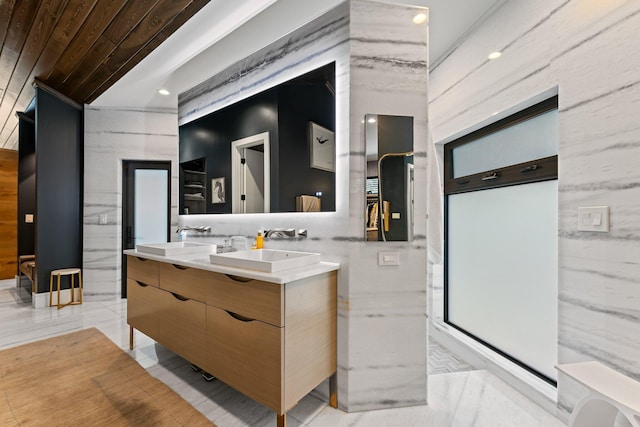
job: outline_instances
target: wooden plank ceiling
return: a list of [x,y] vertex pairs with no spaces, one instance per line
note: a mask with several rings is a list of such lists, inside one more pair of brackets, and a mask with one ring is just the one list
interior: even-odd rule
[[2,43],[0,54],[0,148],[17,149],[18,123],[15,112],[25,110],[35,94],[33,83],[36,79],[81,104],[92,102],[151,52],[206,4],[210,0],[0,0],[0,39]]

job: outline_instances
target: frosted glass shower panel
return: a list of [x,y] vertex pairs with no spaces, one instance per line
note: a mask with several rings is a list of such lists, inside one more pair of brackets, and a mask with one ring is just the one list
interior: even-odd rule
[[558,189],[557,180],[452,195],[448,197],[448,269],[448,321],[553,380],[557,378],[555,367],[557,360],[557,194]]
[[134,177],[135,187],[134,216],[135,244],[143,244],[164,242],[168,241],[167,229],[168,219],[168,190],[167,186],[168,178],[168,171],[155,169],[136,169]]

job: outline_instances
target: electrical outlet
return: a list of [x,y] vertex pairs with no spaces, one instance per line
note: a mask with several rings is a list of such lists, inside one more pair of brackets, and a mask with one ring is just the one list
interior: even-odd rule
[[25,223],[33,223],[34,221],[34,215],[32,214],[25,214]]
[[399,252],[378,252],[378,266],[399,266]]
[[108,222],[107,214],[100,214],[98,220],[98,224],[102,225],[106,225]]

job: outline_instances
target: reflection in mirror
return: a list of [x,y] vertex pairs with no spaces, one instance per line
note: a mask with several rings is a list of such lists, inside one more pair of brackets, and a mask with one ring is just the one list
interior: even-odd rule
[[365,134],[367,167],[365,224],[366,241],[411,241],[413,237],[414,171],[413,160],[413,117],[366,114],[365,119]]
[[[179,130],[180,188],[180,214],[207,213],[326,212],[335,211],[335,61],[317,69],[180,126]],[[218,185],[217,189],[208,186]]]
[[231,154],[233,189],[232,194],[232,213],[265,213],[270,212],[270,156],[269,133],[265,132],[260,134],[251,136],[231,142]]

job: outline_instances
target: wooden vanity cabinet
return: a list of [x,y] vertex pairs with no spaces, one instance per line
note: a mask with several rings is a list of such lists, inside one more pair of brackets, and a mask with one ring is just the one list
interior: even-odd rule
[[169,264],[137,257],[129,256],[127,262],[127,317],[130,327],[137,329],[151,337],[159,343],[195,364],[202,363],[205,359],[205,333],[206,307],[203,300],[199,301],[194,299],[186,286],[182,288],[177,287],[166,290],[161,289],[161,273]]
[[149,285],[157,287],[159,286],[159,268],[162,263],[148,259],[132,256],[128,256],[127,261],[127,278],[137,281],[146,285]]
[[207,328],[206,345],[208,356],[204,369],[225,383],[262,404],[278,412],[286,412],[281,409],[282,389],[281,375],[283,362],[283,338],[284,328],[271,325],[260,321],[241,317],[236,314],[211,306],[207,306]]
[[[336,299],[336,272],[331,272],[277,286],[280,293],[269,287],[275,284],[257,281],[236,284],[221,296],[221,288],[211,289],[207,302],[207,364],[204,368],[224,382],[282,415],[296,405],[298,401],[336,371],[336,330],[337,326]],[[273,306],[280,302],[280,317],[262,302],[273,299]]]
[[[139,330],[232,387],[278,413],[278,425],[284,425],[286,412],[324,380],[331,377],[332,405],[336,406],[335,391],[337,315],[337,276],[335,270],[283,284],[279,284],[154,261],[130,261],[136,257],[129,255],[128,268],[128,320],[130,327]],[[153,283],[154,271],[158,272],[157,286],[142,282],[142,277]]]
[[196,365],[201,365],[205,360],[205,331],[206,307],[204,303],[186,298],[180,295],[129,279],[127,283],[127,315],[129,325],[151,337],[159,343]]
[[210,272],[198,269],[180,266],[175,264],[165,263],[158,263],[160,275],[159,280],[159,287],[164,290],[175,293],[194,300],[205,302],[207,293],[207,279]]

